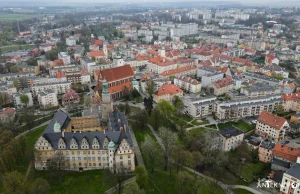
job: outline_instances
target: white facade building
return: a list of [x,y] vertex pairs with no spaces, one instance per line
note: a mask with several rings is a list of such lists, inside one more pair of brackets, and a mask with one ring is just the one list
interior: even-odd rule
[[64,52],[60,52],[58,55],[58,58],[63,60],[65,66],[66,65],[71,64],[71,59],[69,54],[68,56],[68,54]]
[[44,91],[48,90],[52,90],[56,92],[58,94],[62,94],[66,92],[66,90],[71,88],[71,83],[69,82],[56,82],[54,83],[43,83],[33,84],[32,87],[32,92],[34,96],[38,95],[38,93]]
[[72,36],[70,36],[70,37],[66,39],[66,45],[69,46],[75,46],[76,44],[76,39]]
[[32,93],[27,89],[23,89],[25,90],[21,90],[18,92],[13,94],[13,99],[15,107],[19,108],[24,107],[26,106],[26,104],[24,104],[21,100],[21,95],[25,95],[28,96],[29,100],[27,105],[28,106],[28,107],[33,106],[33,102]]
[[58,104],[57,95],[55,91],[51,90],[46,90],[38,93],[38,98],[39,104],[43,106],[43,107],[54,106],[58,106]]

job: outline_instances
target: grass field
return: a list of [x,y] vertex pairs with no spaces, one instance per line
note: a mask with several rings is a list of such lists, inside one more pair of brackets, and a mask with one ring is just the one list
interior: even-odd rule
[[33,45],[27,44],[29,45],[14,45],[4,46],[0,47],[0,48],[2,52],[13,51],[28,49],[31,49],[36,47],[37,46]]
[[255,127],[255,125],[251,125],[243,121],[238,121],[240,122],[229,122],[222,124],[218,125],[219,129],[223,129],[230,126],[235,126],[239,128],[245,132],[247,132],[253,130]]
[[0,21],[19,21],[30,18],[33,16],[31,15],[15,14],[0,14]]

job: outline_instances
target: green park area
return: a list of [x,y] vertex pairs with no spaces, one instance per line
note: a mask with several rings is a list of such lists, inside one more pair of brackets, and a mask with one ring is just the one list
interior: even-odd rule
[[218,125],[218,126],[220,130],[230,126],[234,126],[244,131],[245,133],[250,131],[254,129],[255,127],[255,125],[249,124],[243,121],[239,121],[237,122],[229,122]]
[[26,45],[12,45],[4,46],[0,47],[1,51],[2,52],[13,51],[22,50],[31,49],[37,47],[34,45],[28,44]]
[[27,19],[32,17],[32,15],[18,14],[0,14],[0,21],[19,21]]

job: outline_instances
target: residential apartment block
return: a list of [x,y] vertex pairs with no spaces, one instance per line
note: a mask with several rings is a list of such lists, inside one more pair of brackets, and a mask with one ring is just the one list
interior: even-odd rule
[[255,132],[257,134],[272,141],[276,142],[280,141],[284,139],[287,132],[289,131],[290,127],[286,119],[285,118],[274,115],[268,112],[263,111],[259,116],[257,120]]
[[66,92],[66,90],[70,89],[71,87],[71,83],[69,82],[55,82],[53,83],[43,83],[33,84],[32,87],[32,92],[35,97],[39,92],[41,92],[47,90],[52,90],[56,92],[58,94],[62,94]]
[[180,88],[173,84],[170,84],[166,83],[168,84],[164,84],[154,93],[153,98],[153,100],[156,102],[160,102],[158,101],[162,100],[173,101],[171,100],[175,97],[173,96],[183,97],[183,92]]
[[233,150],[237,148],[243,141],[244,137],[244,132],[240,129],[234,126],[229,126],[219,131],[219,133],[221,140],[221,145],[222,150],[227,151]]
[[275,145],[275,143],[267,139],[263,141],[261,141],[261,142],[258,149],[258,155],[259,161],[266,163],[270,163],[272,160],[272,151]]
[[230,90],[233,88],[233,81],[231,77],[230,76],[226,76],[226,77],[215,82],[213,82],[214,95],[217,96],[225,94]]
[[247,99],[235,100],[231,100],[233,101],[219,103],[217,106],[216,116],[221,120],[232,120],[253,116],[258,116],[262,111],[272,112],[277,109],[278,105],[282,104],[282,101],[281,96],[266,96],[268,97],[258,98]]
[[184,91],[191,93],[197,93],[201,91],[201,83],[196,80],[191,78],[192,77],[186,76],[176,76],[174,79],[174,84],[180,88]]
[[189,114],[194,117],[201,117],[205,116],[210,115],[216,112],[216,108],[217,98],[215,97],[206,97],[188,96],[184,96],[183,101],[183,102],[185,106],[185,111]]
[[58,106],[57,93],[55,91],[51,90],[45,90],[43,91],[38,93],[38,101],[41,106],[45,107],[54,106]]
[[300,182],[300,158],[298,158],[297,161],[297,163],[295,164],[283,174],[282,181],[281,183],[282,187],[280,187],[280,194],[296,194],[300,193],[300,186],[299,188]]
[[13,94],[13,100],[15,107],[19,108],[24,107],[27,105],[25,104],[21,101],[21,100],[20,96],[23,95],[24,95],[28,96],[29,100],[27,106],[33,106],[33,100],[32,93],[27,89],[23,89],[25,90],[20,90],[16,93]]

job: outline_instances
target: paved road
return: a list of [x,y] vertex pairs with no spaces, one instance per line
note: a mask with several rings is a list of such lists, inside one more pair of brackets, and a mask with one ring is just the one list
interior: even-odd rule
[[141,152],[139,147],[135,136],[131,127],[130,133],[132,138],[134,150],[136,159],[137,159],[138,165],[143,166],[145,166],[144,163]]

